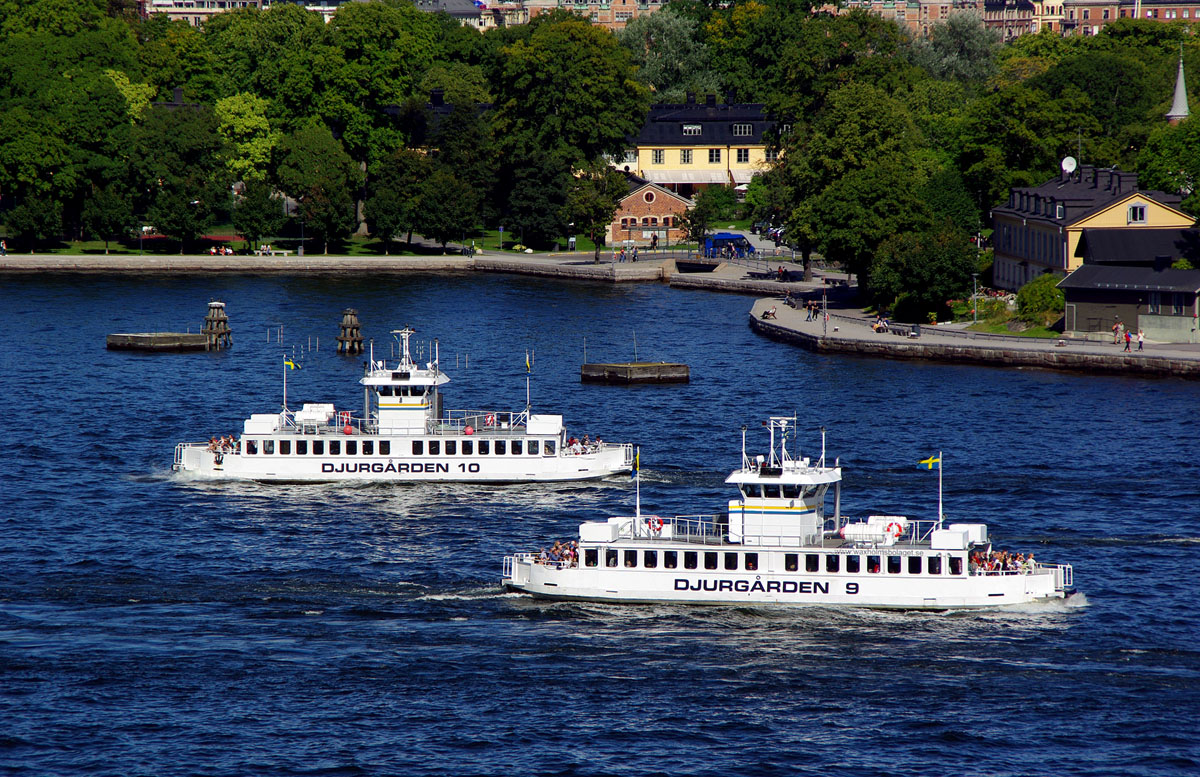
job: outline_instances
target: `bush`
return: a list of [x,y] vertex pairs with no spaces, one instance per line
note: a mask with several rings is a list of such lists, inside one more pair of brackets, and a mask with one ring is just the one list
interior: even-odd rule
[[1056,285],[1062,278],[1053,274],[1044,274],[1026,284],[1017,293],[1017,303],[1019,315],[1024,321],[1045,326],[1054,322],[1061,316],[1065,308],[1065,295]]

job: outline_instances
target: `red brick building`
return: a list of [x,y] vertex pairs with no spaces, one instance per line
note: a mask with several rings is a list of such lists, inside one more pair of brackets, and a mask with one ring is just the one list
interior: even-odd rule
[[695,205],[692,200],[635,175],[628,174],[629,192],[620,202],[612,224],[606,229],[606,243],[611,246],[630,243],[643,246],[650,245],[656,234],[660,246],[682,242],[685,236],[679,222],[679,217]]

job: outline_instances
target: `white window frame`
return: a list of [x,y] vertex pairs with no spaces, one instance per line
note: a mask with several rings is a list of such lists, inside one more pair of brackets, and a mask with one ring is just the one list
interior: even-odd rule
[[680,149],[680,165],[691,165],[693,162],[692,155],[692,149]]
[[1143,224],[1147,223],[1147,208],[1145,204],[1133,204],[1128,207],[1127,216],[1127,224]]
[[696,124],[684,124],[682,127],[682,134],[685,136],[700,136],[702,133],[702,125]]
[[661,149],[653,149],[651,153],[652,157],[652,164],[661,165],[665,163],[665,150]]

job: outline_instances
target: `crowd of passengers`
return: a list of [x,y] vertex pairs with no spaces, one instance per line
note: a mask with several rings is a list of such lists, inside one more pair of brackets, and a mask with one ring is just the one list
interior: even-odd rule
[[572,435],[566,442],[566,452],[576,455],[598,451],[603,447],[603,442],[601,438],[597,437],[594,443],[590,440],[589,434],[585,434],[582,441]]
[[578,565],[578,541],[571,541],[561,542],[556,541],[548,552],[544,547],[540,551],[537,558],[538,563],[547,564],[554,564],[573,567]]
[[218,437],[211,437],[208,446],[208,451],[216,453],[225,453],[240,450],[240,441],[233,435]]
[[969,571],[973,574],[1031,573],[1037,568],[1033,553],[1023,554],[1000,550],[987,553],[977,552],[971,554],[969,565]]

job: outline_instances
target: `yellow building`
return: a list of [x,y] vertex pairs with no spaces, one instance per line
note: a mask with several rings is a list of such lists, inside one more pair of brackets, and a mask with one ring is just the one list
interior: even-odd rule
[[1082,260],[1075,255],[1082,229],[1088,228],[1094,236],[1104,229],[1191,227],[1196,219],[1177,208],[1181,197],[1160,192],[1138,190],[1137,174],[1084,165],[1037,187],[1012,189],[1007,204],[993,209],[995,259],[993,266],[994,286],[1014,291],[1043,273],[1063,275],[1077,268]]
[[762,173],[774,161],[764,135],[775,127],[775,122],[767,118],[762,104],[727,103],[717,104],[715,95],[709,95],[703,104],[697,103],[692,94],[685,104],[661,104],[652,106],[645,123],[635,142],[616,163],[617,167],[687,197],[710,185],[740,187],[748,184],[753,176]]

